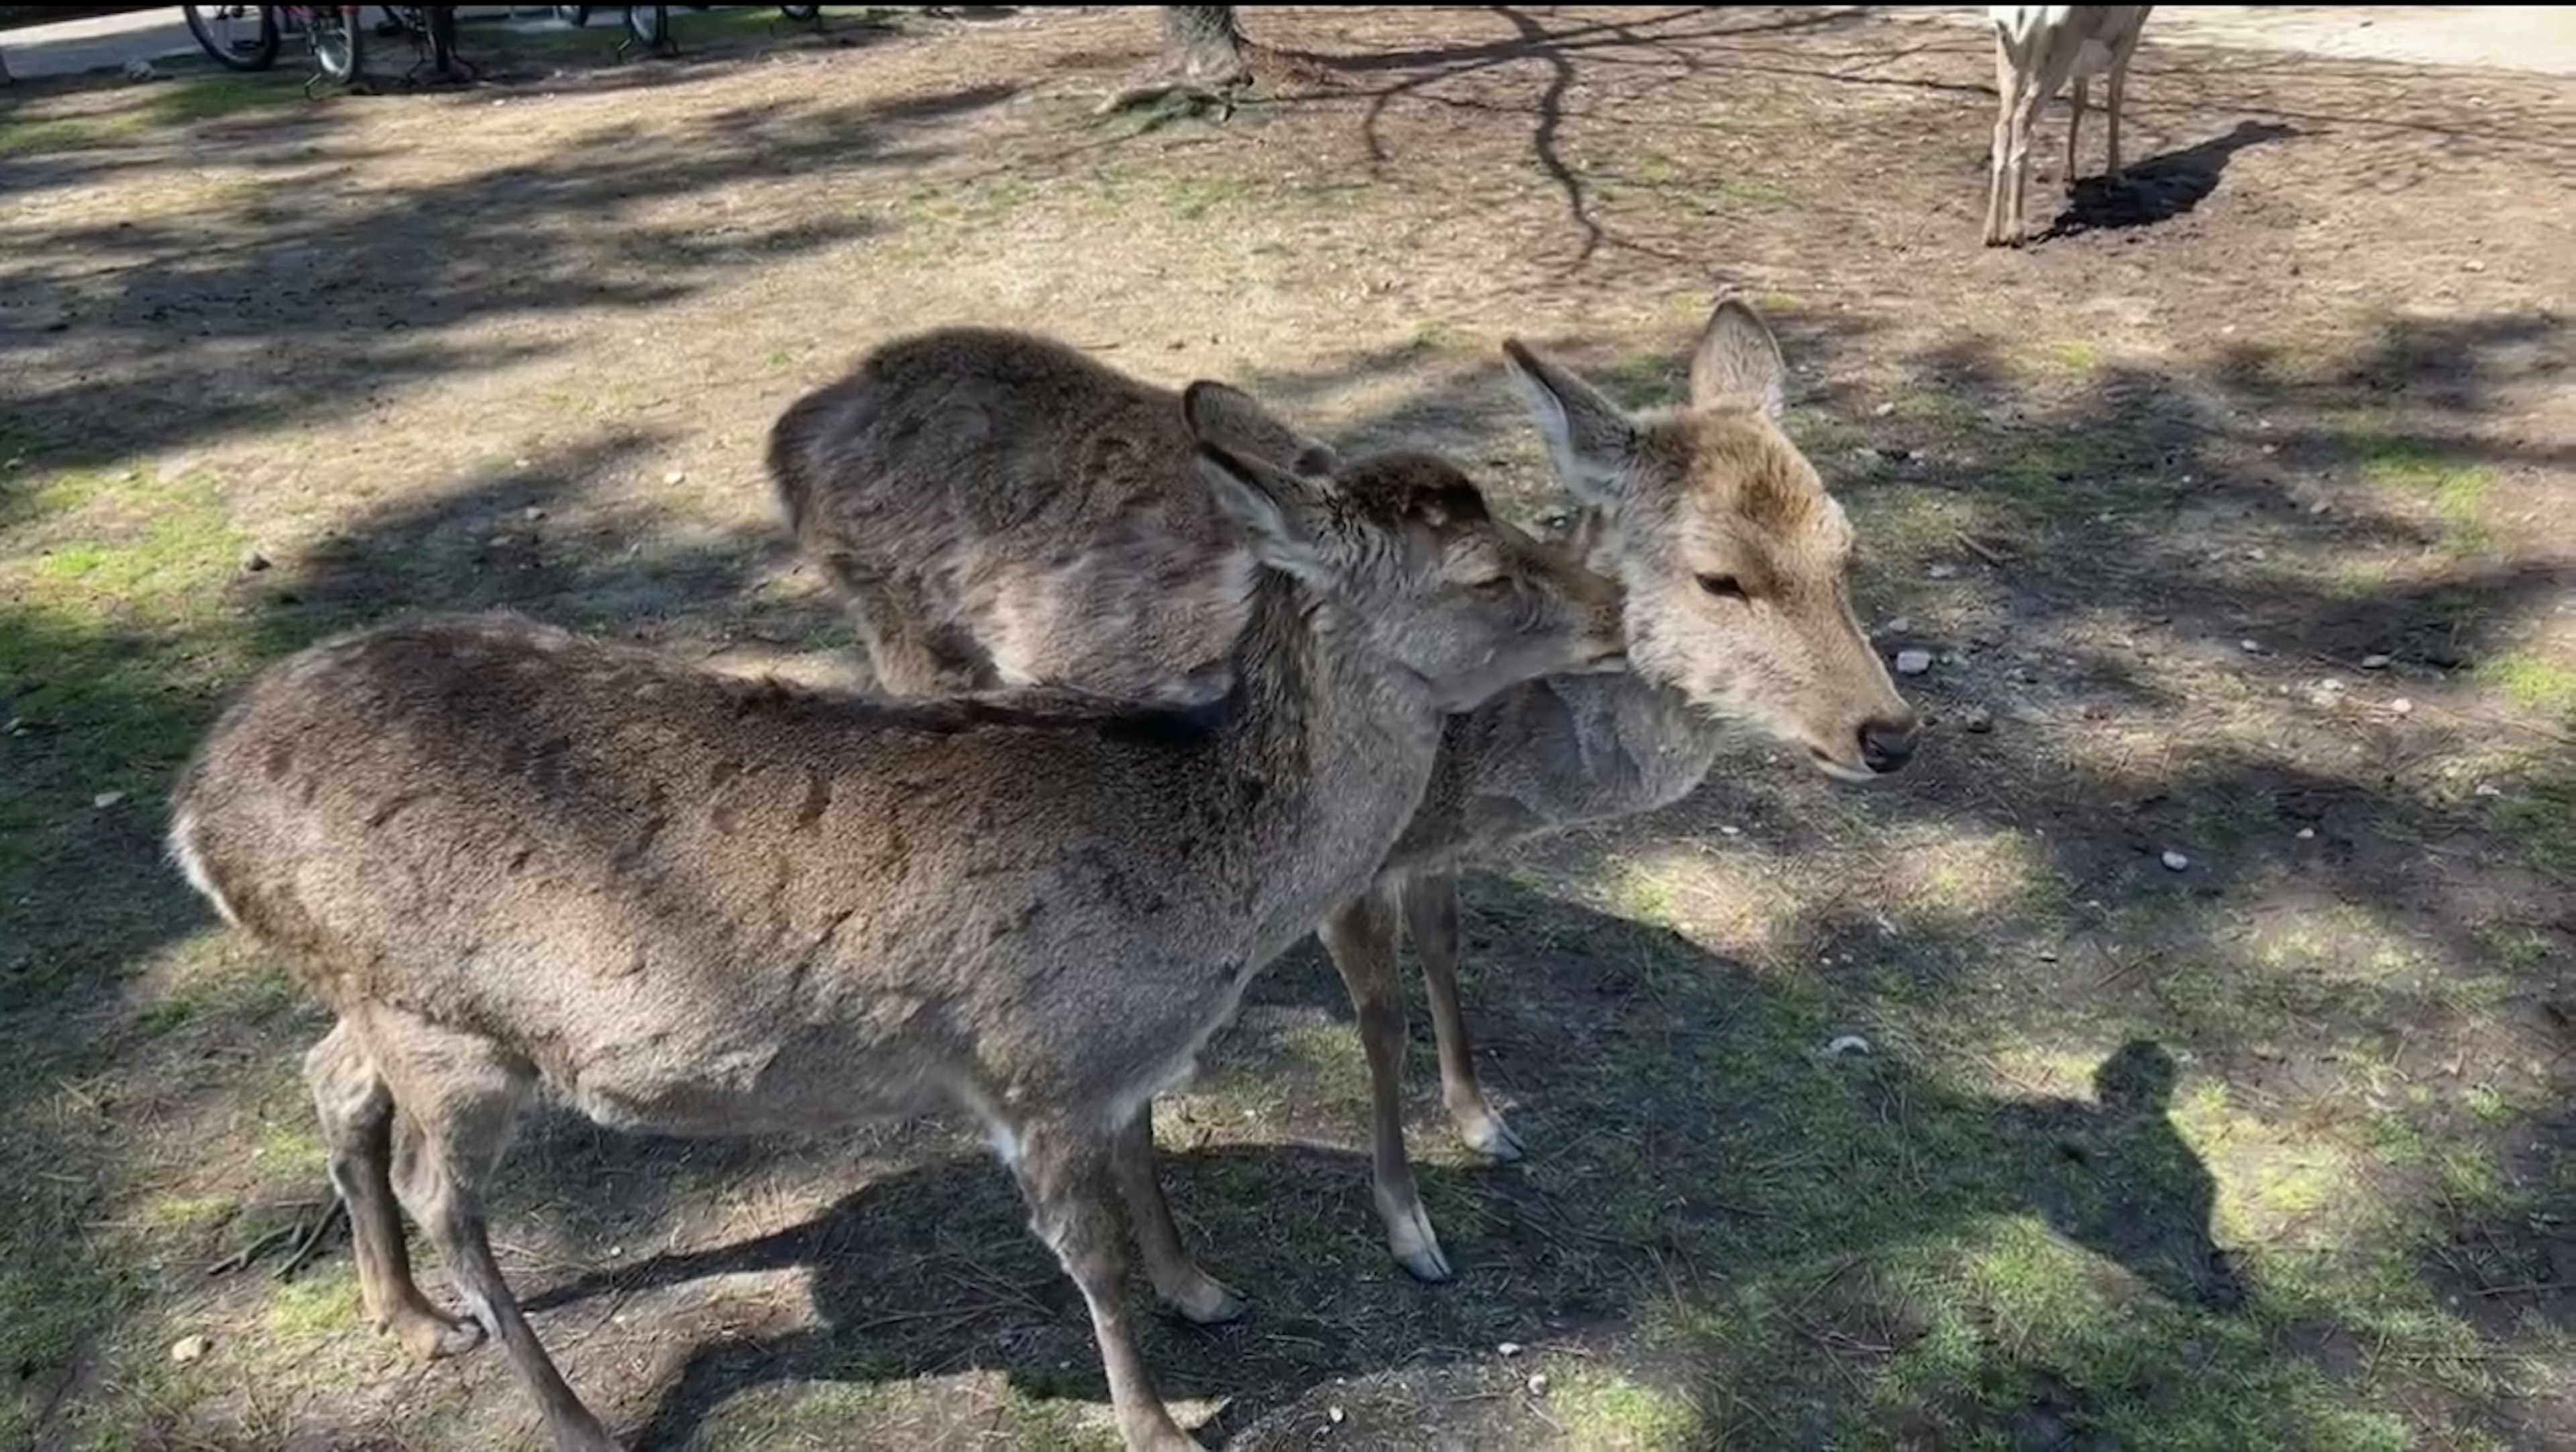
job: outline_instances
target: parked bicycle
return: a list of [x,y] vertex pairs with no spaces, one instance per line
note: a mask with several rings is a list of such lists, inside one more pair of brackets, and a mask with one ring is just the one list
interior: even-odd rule
[[[288,33],[301,34],[322,76],[344,86],[355,82],[363,72],[367,46],[361,6],[255,5],[189,5],[183,6],[190,31],[200,45],[218,64],[239,71],[266,71],[276,64]],[[427,51],[434,74],[446,76],[459,70],[455,6],[380,6],[400,34],[406,34]]]

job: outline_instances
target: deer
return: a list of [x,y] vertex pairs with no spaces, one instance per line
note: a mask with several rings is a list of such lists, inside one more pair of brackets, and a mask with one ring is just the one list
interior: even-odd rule
[[[1502,351],[1577,510],[1566,543],[1620,588],[1626,669],[1557,674],[1516,686],[1449,722],[1426,796],[1366,890],[1336,904],[1316,929],[1349,994],[1372,1081],[1372,1193],[1394,1259],[1427,1283],[1452,1274],[1410,1169],[1400,1102],[1407,1029],[1396,985],[1397,945],[1409,930],[1426,983],[1446,1110],[1465,1144],[1492,1161],[1517,1161],[1526,1150],[1483,1089],[1459,996],[1459,865],[1552,831],[1668,806],[1700,786],[1726,742],[1750,734],[1785,743],[1832,779],[1867,783],[1903,768],[1916,750],[1920,727],[1853,612],[1848,577],[1853,529],[1815,470],[1782,430],[1787,370],[1775,335],[1751,305],[1729,296],[1715,305],[1689,358],[1687,401],[1632,413],[1571,369],[1512,338]],[[1184,700],[1222,684],[1222,643],[1238,618],[1205,610],[1244,566],[1244,549],[1185,487],[1186,456],[1172,439],[1152,454],[1116,452],[1091,438],[1089,419],[1124,440],[1124,418],[1168,412],[1170,398],[1047,340],[993,330],[947,329],[890,341],[780,414],[768,450],[774,498],[797,545],[837,582],[867,650],[898,679],[970,684],[1036,672],[1089,688]],[[1276,459],[1332,462],[1336,449],[1269,415],[1241,427]],[[1108,597],[1088,580],[1164,581],[1161,596]],[[1246,1308],[1229,1287],[1206,1309],[1213,1318]],[[1167,1281],[1223,1285],[1200,1269],[1169,1268]],[[1167,1225],[1140,1239],[1180,1244]]]
[[2072,81],[2063,186],[2071,193],[2077,178],[2078,140],[2088,97],[2089,76],[2106,75],[2106,181],[2116,181],[2121,172],[2120,131],[2127,72],[2152,6],[1995,6],[1986,10],[1996,43],[1998,110],[1991,143],[1989,195],[1983,240],[1986,246],[2021,246],[2029,236],[2024,212],[2029,168],[2029,149],[2038,109]]
[[[1474,481],[1427,454],[1301,473],[1260,459],[1228,431],[1248,400],[1201,379],[1175,410],[1199,487],[1248,552],[1222,603],[1245,622],[1227,649],[1224,694],[1180,707],[1041,686],[910,701],[732,672],[505,613],[396,619],[329,638],[265,668],[224,708],[175,781],[165,851],[220,918],[274,952],[335,1018],[303,1062],[335,1193],[348,1212],[366,1316],[424,1361],[496,1342],[561,1450],[617,1445],[539,1344],[490,1250],[484,1198],[522,1110],[540,1089],[609,1129],[712,1136],[831,1132],[865,1120],[955,1112],[978,1124],[1021,1190],[1030,1226],[1084,1296],[1124,1445],[1142,1452],[1188,1448],[1131,1336],[1119,1202],[1158,1195],[1145,1110],[1189,1075],[1254,978],[1335,904],[1363,890],[1430,781],[1445,717],[1539,674],[1617,668],[1625,648],[1616,590],[1561,547],[1497,519]],[[466,1312],[442,1310],[412,1277],[400,1214],[434,1244]],[[1164,1300],[1205,1311],[1220,1289],[1157,1279]],[[1178,1248],[1148,1246],[1152,1275],[1187,1267]]]

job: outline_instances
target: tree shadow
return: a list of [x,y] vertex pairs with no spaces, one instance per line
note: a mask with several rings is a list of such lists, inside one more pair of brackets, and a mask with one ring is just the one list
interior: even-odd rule
[[[1423,1168],[1424,1191],[1448,1233],[1459,1279],[1449,1287],[1418,1286],[1386,1263],[1368,1198],[1366,1156],[1311,1144],[1213,1144],[1161,1156],[1167,1190],[1210,1268],[1253,1295],[1251,1316],[1225,1327],[1195,1328],[1155,1310],[1142,1317],[1147,1355],[1169,1398],[1226,1398],[1212,1435],[1235,1436],[1333,1381],[1421,1361],[1463,1359],[1539,1321],[1584,1344],[1624,1335],[1681,1265],[1693,1285],[1715,1286],[1872,1252],[1988,1217],[2025,1215],[2188,1315],[2234,1315],[2252,1292],[2211,1236],[2213,1178],[2168,1122],[2175,1063],[2151,1041],[2106,1047],[2095,1100],[1987,1097],[1898,1055],[1824,1053],[1817,1003],[1796,1000],[1674,934],[1477,877],[1478,975],[1515,986],[1489,1003],[1506,1072],[1550,1086],[1529,1121],[1553,1148],[1533,1171]],[[1052,1258],[1029,1234],[1010,1177],[983,1156],[942,1159],[875,1180],[804,1223],[749,1240],[654,1256],[526,1295],[529,1308],[568,1322],[601,1296],[667,1324],[693,1322],[691,1283],[728,1274],[804,1271],[816,1322],[702,1343],[657,1392],[637,1445],[687,1446],[732,1398],[776,1382],[877,1382],[987,1368],[1035,1398],[1106,1399],[1085,1312]],[[1218,1048],[1217,1080],[1337,1100],[1330,1072],[1301,1057],[1292,1023],[1309,1003],[1339,1000],[1339,981],[1310,943],[1260,979],[1244,1020]],[[576,1196],[593,1171],[547,1155],[546,1198]],[[1202,1120],[1164,1105],[1164,1135]]]
[[2096,176],[2073,179],[2074,190],[2065,209],[2053,220],[2047,236],[2071,236],[2095,230],[2119,230],[2151,226],[2189,213],[2216,191],[2228,162],[2244,148],[2306,134],[2294,125],[2241,120],[2230,132],[2181,149],[2160,153],[2128,165],[2117,180]]

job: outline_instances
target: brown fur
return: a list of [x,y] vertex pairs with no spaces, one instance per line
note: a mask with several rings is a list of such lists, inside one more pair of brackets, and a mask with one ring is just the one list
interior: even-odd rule
[[[1562,554],[1494,522],[1455,471],[1391,466],[1340,480],[1306,478],[1205,445],[1198,457],[1206,489],[1257,559],[1220,699],[1172,710],[1051,689],[921,705],[728,677],[654,652],[492,614],[389,624],[317,645],[263,672],[210,730],[175,790],[172,856],[225,916],[278,950],[339,1021],[306,1061],[335,1185],[349,1207],[368,1314],[425,1357],[497,1338],[565,1449],[613,1445],[535,1340],[490,1254],[480,1199],[522,1102],[541,1079],[601,1124],[689,1135],[824,1130],[866,1118],[962,1109],[986,1125],[1092,1315],[1120,1426],[1132,1448],[1191,1447],[1166,1413],[1127,1328],[1115,1195],[1149,1231],[1165,1224],[1140,1113],[1232,1015],[1249,978],[1370,878],[1429,779],[1443,717],[1519,680],[1616,656],[1616,591]],[[396,1205],[423,1225],[465,1298],[472,1323],[434,1307],[412,1281]],[[1147,1240],[1156,1289],[1195,1314],[1225,1314],[1234,1299],[1170,1245]],[[1184,422],[1203,441],[1233,395],[1207,385],[1184,396]]]
[[[1506,353],[1577,501],[1579,548],[1620,585],[1633,675],[1564,675],[1519,686],[1449,723],[1430,787],[1371,890],[1335,907],[1320,930],[1353,998],[1373,1074],[1377,1200],[1394,1254],[1420,1277],[1440,1279],[1448,1270],[1413,1186],[1398,1113],[1404,1027],[1393,984],[1397,911],[1410,922],[1430,987],[1447,1103],[1463,1135],[1485,1153],[1514,1158],[1520,1149],[1478,1084],[1456,991],[1455,863],[1537,832],[1664,805],[1698,785],[1731,723],[1748,723],[1803,748],[1820,767],[1849,780],[1874,774],[1860,737],[1872,729],[1900,765],[1915,723],[1850,611],[1848,526],[1813,469],[1780,430],[1782,363],[1769,330],[1747,307],[1730,301],[1715,309],[1692,359],[1689,403],[1632,415],[1571,372],[1514,343]],[[778,481],[807,550],[887,561],[928,559],[934,542],[950,562],[918,571],[904,589],[856,593],[861,618],[935,623],[964,639],[1008,628],[941,581],[1048,574],[1096,549],[1203,599],[1230,567],[1185,507],[1184,460],[1161,444],[1160,393],[1052,343],[960,329],[894,343],[783,417],[772,450],[801,470]],[[1051,653],[1085,686],[1141,694],[1176,689],[1206,646],[1166,651],[1155,634],[1125,637],[1122,618],[1073,623]],[[1024,404],[946,460],[930,444],[889,452],[897,425],[1005,376],[1022,386]],[[1044,534],[956,528],[963,500],[987,488],[1048,516]],[[1274,454],[1317,448],[1270,420],[1260,425]],[[1713,596],[1704,577],[1735,579],[1750,598]],[[1102,458],[1115,460],[1115,478],[1082,472]],[[1102,419],[1129,418],[1104,449]],[[1246,399],[1241,417],[1268,419]],[[1166,1278],[1205,1276],[1193,1265]]]

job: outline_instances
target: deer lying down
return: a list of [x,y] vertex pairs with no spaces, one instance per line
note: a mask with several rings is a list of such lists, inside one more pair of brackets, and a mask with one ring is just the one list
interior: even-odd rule
[[2120,132],[2127,71],[2152,6],[1994,6],[1987,11],[1996,42],[1998,107],[1991,152],[1989,199],[1983,238],[1985,245],[2021,245],[2029,236],[2024,211],[2029,169],[2028,152],[2039,108],[2073,81],[2063,186],[2072,192],[2077,176],[2078,142],[2091,75],[2106,75],[2106,180],[2116,180],[2121,171]]
[[[1631,674],[1558,676],[1512,689],[1450,723],[1426,798],[1370,886],[1333,907],[1320,935],[1350,991],[1372,1075],[1375,1197],[1395,1258],[1427,1281],[1450,1273],[1408,1167],[1400,1115],[1404,1020],[1394,983],[1399,915],[1410,924],[1430,992],[1446,1105],[1468,1144],[1499,1159],[1522,1152],[1480,1085],[1458,998],[1457,864],[1532,835],[1670,804],[1700,784],[1727,732],[1752,725],[1839,779],[1862,781],[1904,766],[1917,725],[1852,614],[1847,583],[1851,530],[1812,468],[1781,431],[1784,365],[1770,330],[1751,309],[1730,300],[1714,309],[1691,361],[1688,404],[1630,414],[1567,369],[1514,342],[1506,354],[1583,514],[1581,529],[1598,568],[1621,581]],[[870,644],[932,642],[923,674],[964,682],[1049,668],[1053,680],[1124,693],[1204,688],[1240,615],[1207,610],[1248,558],[1193,491],[1172,397],[1040,338],[980,330],[945,330],[882,346],[845,379],[796,402],[772,429],[772,478],[802,548],[832,565]],[[1267,418],[1244,427],[1278,458],[1331,459],[1333,450]],[[1081,581],[1165,581],[1164,594],[1110,602]],[[1162,1283],[1214,1283],[1193,1264],[1163,1269]],[[1149,1257],[1180,1241],[1166,1226],[1147,1237]],[[1203,1311],[1234,1314],[1230,1294]]]
[[[1494,520],[1463,476],[1419,456],[1303,477],[1223,446],[1241,396],[1201,383],[1182,399],[1205,493],[1247,542],[1225,698],[1182,712],[1041,692],[912,705],[729,676],[499,614],[383,626],[320,644],[264,671],[216,723],[179,780],[168,847],[190,882],[230,921],[281,952],[339,1021],[306,1059],[335,1187],[348,1206],[367,1313],[425,1359],[496,1338],[564,1449],[614,1445],[540,1347],[492,1258],[482,1198],[522,1102],[542,1080],[601,1125],[677,1134],[813,1133],[872,1117],[959,1110],[979,1119],[1090,1310],[1120,1429],[1131,1449],[1195,1447],[1172,1422],[1129,1335],[1114,1192],[1154,1195],[1146,1110],[1235,1012],[1249,978],[1368,882],[1429,780],[1444,715],[1540,673],[1616,662],[1616,592],[1562,553]],[[408,1269],[397,1201],[436,1244],[472,1320],[431,1304]],[[417,1160],[390,1174],[391,1128],[399,1111]],[[1169,1298],[1202,1303],[1222,1288],[1156,1283]],[[1187,1259],[1156,1246],[1158,1272]]]

